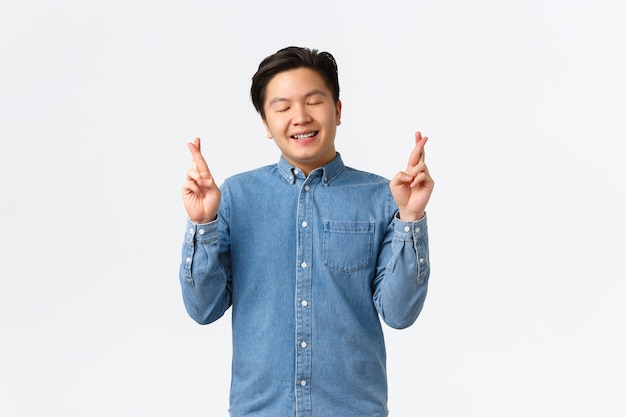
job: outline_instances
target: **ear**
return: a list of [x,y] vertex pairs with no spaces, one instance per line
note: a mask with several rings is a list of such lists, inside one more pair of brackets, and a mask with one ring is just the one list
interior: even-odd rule
[[267,137],[269,140],[273,139],[273,135],[265,118],[261,117],[261,120],[263,124],[266,131]]
[[341,123],[341,116],[342,104],[340,100],[338,100],[336,104],[336,124],[338,127]]

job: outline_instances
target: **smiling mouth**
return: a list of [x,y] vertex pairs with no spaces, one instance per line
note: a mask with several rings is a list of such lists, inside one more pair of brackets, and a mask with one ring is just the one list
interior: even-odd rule
[[317,135],[318,131],[312,131],[314,132],[309,132],[301,134],[292,135],[291,137],[292,139],[301,140],[306,140],[316,135]]

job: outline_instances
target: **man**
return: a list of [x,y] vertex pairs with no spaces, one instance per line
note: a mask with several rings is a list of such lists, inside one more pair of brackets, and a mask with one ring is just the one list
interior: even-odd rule
[[216,321],[232,305],[233,350],[230,413],[233,417],[255,416],[376,417],[387,416],[386,353],[379,316],[392,328],[410,327],[420,313],[426,296],[429,275],[428,242],[425,209],[434,185],[424,161],[424,145],[428,139],[417,132],[407,168],[390,180],[345,166],[334,145],[336,129],[342,119],[336,63],[330,53],[289,46],[263,60],[252,80],[251,97],[269,137],[282,152],[278,163],[233,176],[218,188],[202,155],[198,138],[188,145],[194,162],[181,192],[189,219],[182,254],[180,277],[184,302],[189,315],[201,325]]

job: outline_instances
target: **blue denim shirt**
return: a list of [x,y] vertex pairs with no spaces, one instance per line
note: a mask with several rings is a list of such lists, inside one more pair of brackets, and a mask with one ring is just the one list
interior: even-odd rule
[[211,223],[200,225],[189,222],[183,246],[180,278],[184,302],[189,315],[199,323],[206,324],[218,320],[232,304],[232,337],[233,346],[230,414],[234,417],[309,417],[381,417],[387,415],[386,354],[380,318],[390,327],[403,328],[411,325],[420,313],[426,296],[429,273],[428,246],[426,217],[416,222],[403,222],[396,215],[397,210],[386,179],[345,166],[339,154],[332,162],[311,172],[308,177],[281,158],[278,163],[234,176],[224,181],[218,219]]

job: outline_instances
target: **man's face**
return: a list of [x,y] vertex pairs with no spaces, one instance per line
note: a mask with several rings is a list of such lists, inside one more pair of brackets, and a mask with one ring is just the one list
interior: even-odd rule
[[334,159],[336,154],[334,143],[336,128],[340,123],[341,107],[341,102],[334,103],[332,93],[326,86],[322,78],[316,71],[306,68],[299,68],[279,73],[273,77],[267,85],[264,105],[265,115],[263,122],[267,132],[268,138],[273,139],[281,151],[283,156],[288,162],[304,171],[307,175],[313,170],[328,163]]

